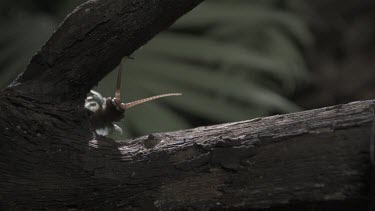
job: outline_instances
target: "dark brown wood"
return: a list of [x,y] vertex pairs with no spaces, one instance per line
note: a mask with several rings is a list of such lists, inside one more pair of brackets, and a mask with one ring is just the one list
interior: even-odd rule
[[[257,209],[263,208],[314,209],[326,209],[341,208],[345,210],[366,209],[370,206],[370,171],[372,167],[370,161],[370,141],[373,134],[375,101],[365,101],[291,114],[275,116],[163,134],[154,134],[136,139],[116,142],[77,135],[81,129],[69,127],[69,119],[50,121],[52,133],[44,134],[42,130],[34,137],[28,132],[39,127],[24,128],[20,126],[12,127],[10,121],[1,134],[1,194],[4,207],[35,208],[40,206],[51,209],[62,208],[89,208],[160,209],[165,210],[230,208]],[[6,121],[7,117],[1,111],[0,119]]]
[[18,86],[16,91],[43,97],[52,96],[54,101],[83,100],[87,92],[119,64],[122,57],[130,55],[137,49],[147,43],[150,39],[173,23],[181,16],[195,7],[204,0],[91,0],[76,8],[67,18],[38,53],[32,59],[26,70],[17,80],[13,82],[13,86]]
[[[374,101],[365,101],[291,114],[256,119],[163,134],[156,134],[134,140],[120,148],[123,160],[132,161],[132,174],[137,181],[151,181],[146,186],[158,184],[156,190],[150,193],[153,205],[160,209],[179,209],[188,207],[201,210],[220,208],[262,209],[266,208],[294,210],[318,209],[335,210],[368,210],[370,205],[370,137],[374,135],[371,128],[375,125]],[[135,201],[140,201],[147,195],[141,194]]]
[[76,9],[65,21],[31,62],[24,74],[18,78],[12,86],[0,92],[0,210],[50,209],[149,210],[155,209],[164,210],[255,209],[289,210],[322,209],[361,210],[370,209],[373,190],[373,179],[370,155],[370,140],[373,135],[375,101],[365,101],[291,114],[161,134],[154,134],[133,140],[119,141],[98,137],[90,130],[89,113],[83,107],[83,99],[88,90],[120,62],[122,56],[129,55],[180,16],[198,4],[199,0],[98,0],[90,1]]

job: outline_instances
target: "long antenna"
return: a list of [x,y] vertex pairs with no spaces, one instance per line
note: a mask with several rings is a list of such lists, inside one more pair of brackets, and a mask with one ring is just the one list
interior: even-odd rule
[[123,59],[122,59],[119,66],[118,71],[117,82],[115,94],[115,99],[119,101],[121,100],[121,93],[120,95],[121,89],[120,91],[121,87],[121,79],[122,75],[123,63]]
[[172,93],[168,94],[164,94],[151,97],[146,98],[131,102],[127,103],[122,103],[121,106],[123,109],[127,109],[144,103],[161,98],[172,96],[178,96],[183,95],[180,93]]

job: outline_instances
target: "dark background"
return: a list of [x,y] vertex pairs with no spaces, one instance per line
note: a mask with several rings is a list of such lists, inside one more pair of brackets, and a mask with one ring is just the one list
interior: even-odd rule
[[[180,20],[168,30],[162,33],[133,55],[136,59],[126,62],[126,71],[123,75],[123,92],[127,102],[152,95],[171,92],[182,92],[184,96],[160,100],[128,111],[125,120],[118,124],[124,129],[127,136],[182,129],[205,125],[250,119],[256,117],[292,112],[360,100],[373,99],[375,94],[374,76],[375,62],[375,2],[370,0],[357,1],[353,0],[310,0],[306,1],[288,0],[208,0]],[[70,0],[49,0],[19,1],[1,0],[0,7],[0,88],[4,88],[20,73],[24,70],[32,55],[39,49],[68,13],[84,1]],[[116,71],[103,80],[95,89],[105,96],[113,96]]]

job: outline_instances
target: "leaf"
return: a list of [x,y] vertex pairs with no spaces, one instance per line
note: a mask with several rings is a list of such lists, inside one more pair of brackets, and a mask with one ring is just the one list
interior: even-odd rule
[[176,62],[159,59],[152,59],[148,58],[147,62],[140,62],[136,67],[142,74],[148,77],[152,77],[152,79],[161,83],[168,83],[176,87],[180,88],[183,86],[192,87],[201,92],[215,93],[227,98],[252,105],[263,107],[272,110],[279,110],[285,112],[295,111],[299,108],[293,104],[274,92],[264,87],[260,87],[255,84],[245,80],[239,77],[221,72],[215,72],[209,69],[180,62]]
[[164,34],[150,42],[148,46],[142,49],[141,55],[145,55],[150,54],[149,57],[169,57],[169,59],[181,59],[194,61],[194,62],[210,66],[221,66],[225,65],[234,68],[241,68],[260,72],[270,74],[281,79],[283,79],[290,74],[287,66],[283,65],[283,63],[263,56],[258,53],[237,45],[216,42],[212,40],[203,38],[197,38],[192,36],[182,35]]

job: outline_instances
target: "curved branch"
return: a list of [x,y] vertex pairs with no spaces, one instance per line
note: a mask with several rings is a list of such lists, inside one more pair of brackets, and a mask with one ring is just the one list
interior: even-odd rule
[[61,101],[68,100],[83,99],[88,91],[95,85],[119,63],[122,57],[131,55],[137,49],[143,45],[161,31],[172,24],[178,18],[199,4],[202,0],[91,0],[75,9],[66,19],[43,47],[32,59],[26,70],[13,84],[12,89],[31,94],[53,97]]
[[76,9],[64,22],[38,54],[32,60],[24,74],[18,78],[14,86],[0,92],[0,210],[25,209],[85,209],[112,210],[117,209],[134,210],[166,209],[170,210],[189,209],[209,210],[214,209],[253,209],[283,207],[296,207],[296,211],[311,208],[328,208],[362,210],[369,206],[369,188],[368,173],[371,168],[369,147],[374,125],[374,101],[367,101],[291,114],[162,134],[156,134],[126,142],[116,142],[112,140],[97,139],[90,129],[87,111],[75,101],[83,100],[87,91],[115,66],[124,55],[128,55],[152,38],[155,34],[175,21],[178,17],[198,4],[202,0],[92,0]]

